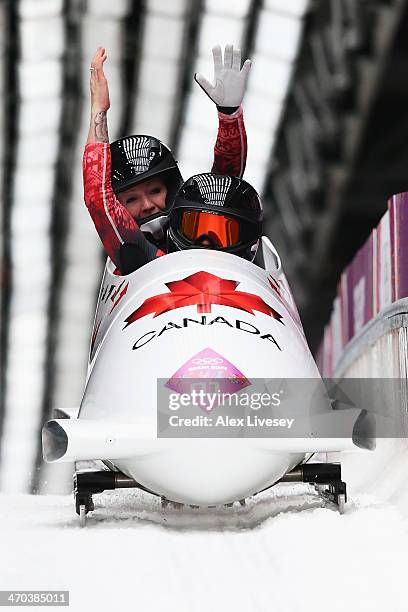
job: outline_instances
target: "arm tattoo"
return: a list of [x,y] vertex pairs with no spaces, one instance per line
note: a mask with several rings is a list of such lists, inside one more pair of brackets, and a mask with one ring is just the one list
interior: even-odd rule
[[107,115],[106,111],[99,111],[95,116],[94,123],[95,127],[94,132],[96,142],[108,143],[109,141],[107,122]]

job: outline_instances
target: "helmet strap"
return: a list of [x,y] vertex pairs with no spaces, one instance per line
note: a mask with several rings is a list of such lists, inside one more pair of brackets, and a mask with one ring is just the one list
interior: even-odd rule
[[164,238],[167,227],[167,216],[164,215],[143,223],[143,219],[140,224],[140,228],[143,232],[151,235],[155,241],[160,241]]

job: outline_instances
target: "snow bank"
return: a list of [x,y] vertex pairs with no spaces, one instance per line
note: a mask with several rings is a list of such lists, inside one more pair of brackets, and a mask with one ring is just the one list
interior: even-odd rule
[[96,509],[86,529],[80,529],[74,512],[72,496],[0,496],[0,539],[2,546],[0,565],[0,589],[70,589],[70,609],[168,611],[261,610],[314,612],[324,606],[335,612],[344,610],[405,612],[405,563],[408,546],[408,527],[396,509],[363,496],[352,500],[343,517],[334,510],[321,507],[322,502],[308,485],[278,485],[274,490],[259,495],[249,501],[246,507],[218,508],[212,510],[161,508],[157,498],[139,491],[113,491],[95,497]]

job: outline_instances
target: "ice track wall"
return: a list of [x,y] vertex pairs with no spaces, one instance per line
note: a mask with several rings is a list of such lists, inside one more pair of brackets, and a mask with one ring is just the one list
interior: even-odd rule
[[[400,408],[405,426],[405,436],[408,431],[408,398],[407,394],[408,382],[407,378],[408,366],[408,297],[394,303],[380,313],[363,328],[348,344],[341,356],[334,373],[334,377],[383,378],[396,378],[396,384],[401,387],[401,401]],[[390,502],[397,506],[404,516],[408,516],[408,437],[396,439],[377,439],[377,450],[364,454],[342,454],[341,458],[335,453],[327,455],[330,461],[341,461],[342,465],[343,477],[347,483],[350,497],[363,493],[371,494],[384,501]]]

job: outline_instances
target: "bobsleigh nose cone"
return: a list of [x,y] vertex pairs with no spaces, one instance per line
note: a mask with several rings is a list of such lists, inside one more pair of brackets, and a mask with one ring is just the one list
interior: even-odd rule
[[65,431],[61,425],[52,419],[45,424],[42,430],[42,439],[43,457],[46,462],[52,462],[56,461],[64,456],[68,447],[68,437]]
[[135,459],[117,463],[120,468],[151,491],[159,492],[172,501],[202,506],[223,504],[238,500],[265,488],[279,480],[299,459],[297,455],[271,453],[255,448],[250,444],[233,444],[244,440],[225,440],[219,444],[209,444],[203,440],[196,440],[193,447],[185,440],[176,440],[176,444],[162,452],[139,457]]
[[376,425],[375,416],[367,412],[367,410],[363,409],[357,419],[353,428],[352,437],[353,441],[359,448],[371,450],[375,450],[376,446]]

